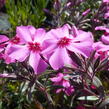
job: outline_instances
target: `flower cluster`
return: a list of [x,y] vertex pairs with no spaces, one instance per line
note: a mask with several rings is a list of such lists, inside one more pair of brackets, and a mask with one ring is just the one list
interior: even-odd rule
[[100,27],[96,27],[95,30],[105,31],[103,32],[105,33],[101,36],[100,41],[97,42],[93,44],[94,48],[97,52],[96,51],[96,55],[101,57],[101,59],[103,59],[107,57],[108,55],[109,57],[109,28],[102,26],[98,26]]
[[80,30],[78,30],[75,26],[71,27],[67,24],[59,28],[53,29],[47,32],[46,33],[45,29],[40,28],[36,29],[35,27],[31,26],[21,26],[17,27],[16,33],[15,37],[11,39],[7,42],[7,46],[5,47],[4,56],[6,63],[10,63],[18,61],[18,62],[22,62],[26,60],[27,60],[29,65],[33,68],[35,73],[37,74],[43,72],[44,72],[48,65],[48,62],[54,70],[57,70],[68,64],[69,65],[74,65],[74,63],[71,59],[69,55],[69,51],[85,56],[83,57],[88,57],[90,54],[93,48],[92,46],[93,42],[93,37],[91,33]]
[[[35,75],[38,75],[45,71],[49,65],[53,70],[57,70],[61,69],[66,66],[78,67],[77,63],[75,63],[75,60],[71,58],[70,53],[78,54],[87,59],[93,51],[96,51],[95,58],[95,59],[99,57],[100,57],[101,61],[109,56],[109,38],[108,40],[109,34],[109,28],[107,28],[103,26],[99,26],[95,28],[96,32],[97,30],[104,31],[104,33],[101,37],[99,42],[94,42],[94,39],[92,33],[77,29],[75,26],[71,26],[67,24],[66,24],[61,27],[47,31],[45,29],[41,28],[36,28],[32,26],[18,26],[16,30],[16,35],[11,39],[3,35],[0,35],[0,58],[3,58],[7,64],[11,63],[20,62],[27,62],[27,65],[31,66],[33,69]],[[55,85],[59,85],[63,87],[59,89],[56,92],[58,93],[64,91],[68,96],[71,95],[73,91],[74,93],[74,89],[72,85],[70,85],[69,76],[68,74],[58,73],[57,76],[53,77],[50,80],[55,83],[53,84]]]
[[[98,0],[93,5],[93,0],[55,0],[51,2],[50,0],[13,0],[0,0],[0,9],[3,13],[1,13],[1,22],[4,28],[0,30],[0,63],[1,69],[0,78],[7,78],[1,81],[1,87],[3,87],[1,91],[3,97],[0,98],[3,109],[12,108],[31,108],[35,106],[36,108],[59,109],[89,109],[108,108],[109,86],[108,88],[109,72],[109,27],[108,23],[109,19],[109,0]],[[6,23],[2,21],[5,16],[7,16]],[[18,98],[16,104],[13,100],[13,98]],[[9,95],[12,91],[12,96]],[[44,6],[40,6],[41,3]],[[20,92],[20,98],[18,97]],[[9,91],[6,90],[9,89]]]

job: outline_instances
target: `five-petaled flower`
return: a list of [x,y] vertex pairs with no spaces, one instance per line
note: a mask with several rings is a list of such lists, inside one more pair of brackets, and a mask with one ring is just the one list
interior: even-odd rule
[[73,87],[70,83],[70,79],[69,81],[70,77],[70,75],[61,73],[59,73],[55,76],[57,77],[50,78],[51,81],[55,83],[53,84],[57,86],[61,86],[63,87],[58,89],[57,88],[56,93],[64,92],[69,96],[74,92],[74,88]]
[[79,30],[78,31],[76,27],[71,28],[68,24],[67,24],[62,27],[55,29],[50,30],[47,34],[47,39],[45,41],[46,45],[45,43],[46,48],[43,52],[48,59],[50,64],[51,65],[53,69],[58,70],[58,69],[63,67],[66,64],[70,64],[74,63],[71,59],[68,52],[69,51],[76,53],[78,53],[86,57],[90,55],[90,53],[92,50],[92,45],[93,41],[92,34],[90,32],[86,32]]
[[33,68],[35,73],[37,74],[44,71],[46,69],[47,65],[43,59],[41,57],[41,55],[40,55],[43,50],[43,44],[44,38],[46,33],[44,29],[41,28],[37,29],[33,28],[35,27],[29,26],[21,26],[17,27],[17,36],[19,37],[16,37],[10,41],[8,48],[7,46],[6,54],[9,56],[7,57],[12,59],[10,60],[16,60],[20,62],[26,61],[24,60],[28,58],[29,62],[28,62],[31,67]]

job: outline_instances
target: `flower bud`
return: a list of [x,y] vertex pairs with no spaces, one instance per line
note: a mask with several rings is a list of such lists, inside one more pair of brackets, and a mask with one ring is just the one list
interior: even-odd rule
[[55,0],[54,7],[54,9],[58,11],[61,7],[61,5],[60,0]]
[[88,9],[81,14],[84,16],[86,16],[90,11],[90,9]]

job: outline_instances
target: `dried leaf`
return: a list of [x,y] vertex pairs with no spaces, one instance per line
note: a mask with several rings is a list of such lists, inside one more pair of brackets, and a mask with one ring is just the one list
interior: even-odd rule
[[35,104],[35,109],[44,109],[42,105],[39,101],[36,101]]

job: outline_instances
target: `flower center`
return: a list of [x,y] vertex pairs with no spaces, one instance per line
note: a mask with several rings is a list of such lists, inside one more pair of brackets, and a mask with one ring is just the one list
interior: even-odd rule
[[11,43],[16,44],[18,44],[20,42],[20,38],[18,37],[14,37],[11,41]]
[[34,51],[32,52],[37,52],[41,51],[41,48],[40,43],[34,42],[36,43],[29,42],[28,44],[29,50]]
[[107,36],[109,35],[109,33],[108,32],[104,32],[104,35]]
[[61,38],[59,42],[58,41],[58,45],[61,47],[64,47],[70,44],[71,41],[72,40],[66,37],[62,37],[64,38]]
[[98,54],[99,54],[101,59],[104,59],[107,55],[108,51],[99,51]]

